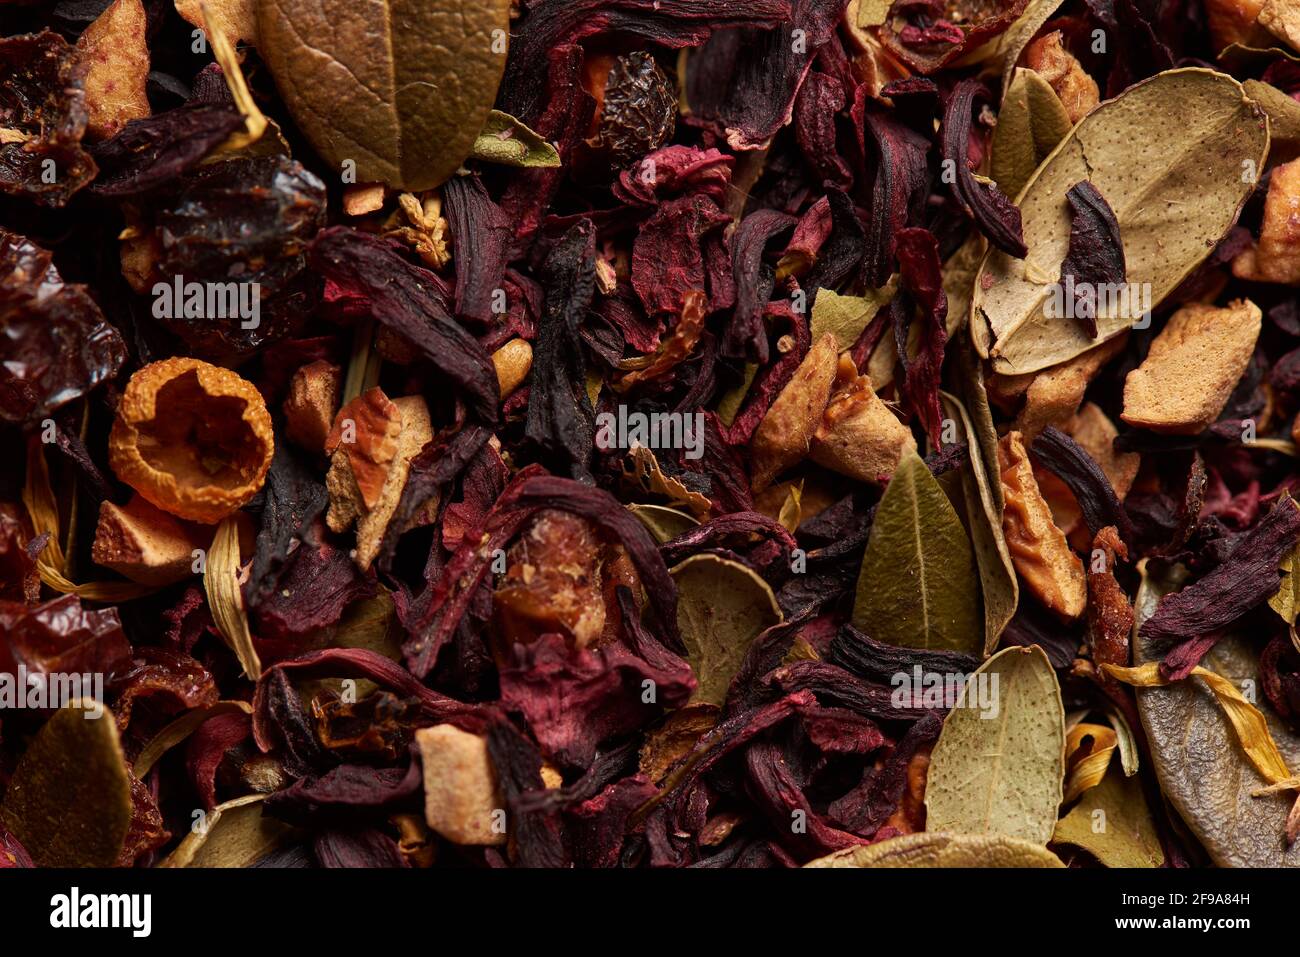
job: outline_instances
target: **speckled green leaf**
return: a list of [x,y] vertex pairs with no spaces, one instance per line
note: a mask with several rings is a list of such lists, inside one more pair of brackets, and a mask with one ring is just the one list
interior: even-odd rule
[[1142,868],[1163,866],[1164,856],[1139,778],[1126,776],[1113,761],[1111,767],[1098,785],[1086,791],[1072,810],[1057,823],[1052,840],[1056,844],[1067,844],[1083,848],[1105,866],[1113,868]]
[[[1065,717],[1057,678],[1044,652],[1036,646],[1011,646],[986,661],[969,680],[955,708],[950,711],[931,756],[926,793],[927,830],[990,835],[1001,834],[1044,846],[1051,838],[1062,799],[1065,755]],[[979,707],[991,699],[997,708]]]
[[844,849],[810,862],[804,866],[812,868],[1059,868],[1064,866],[1060,859],[1040,845],[1001,835],[970,835],[946,833],[923,833],[902,836],[871,845]]
[[[1265,114],[1232,77],[1199,67],[1167,71],[1133,86],[1118,97],[1098,106],[1071,131],[1033,176],[1018,199],[1028,256],[1020,260],[993,248],[986,257],[975,280],[970,319],[976,343],[1001,374],[1029,373],[1064,362],[1097,345],[1080,323],[1066,315],[1048,316],[1046,307],[1058,283],[1070,233],[1069,189],[1084,179],[1090,180],[1112,208],[1119,223],[1129,284],[1148,284],[1153,308],[1210,254],[1254,189],[1268,152],[1269,134]],[[1116,309],[1097,318],[1102,341],[1123,333],[1138,317],[1134,310]]]
[[1041,163],[1069,132],[1072,125],[1064,106],[1050,85],[1037,72],[1017,67],[1003,99],[992,141],[991,175],[1005,195],[1016,197]]

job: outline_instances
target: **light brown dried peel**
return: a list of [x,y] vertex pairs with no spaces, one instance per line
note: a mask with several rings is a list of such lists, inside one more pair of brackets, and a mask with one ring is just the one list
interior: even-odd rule
[[421,755],[424,780],[425,818],[430,828],[452,843],[463,845],[501,845],[507,840],[505,828],[496,826],[498,820],[504,826],[504,806],[488,751],[486,739],[447,724],[443,724],[418,730],[414,736]]
[[1026,585],[1044,605],[1062,618],[1076,619],[1084,612],[1086,604],[1086,581],[1081,560],[1070,548],[1062,531],[1054,523],[1051,512],[1039,489],[1020,434],[1014,431],[1005,435],[999,444],[1001,477],[1005,498],[1003,530],[1014,566]]
[[752,485],[757,492],[763,490],[783,471],[805,458],[828,402],[838,363],[838,345],[834,334],[827,332],[813,344],[791,379],[773,403],[756,431],[751,444],[753,467]]
[[146,365],[132,376],[121,399],[109,442],[109,462],[116,475],[154,505],[176,516],[205,524],[215,524],[247,503],[262,487],[275,450],[271,418],[258,389],[235,373],[197,359],[177,357]]
[[1123,420],[1132,425],[1175,434],[1196,434],[1215,422],[1251,359],[1261,327],[1261,310],[1249,300],[1236,300],[1221,308],[1197,303],[1186,305],[1174,314],[1152,344],[1146,360],[1125,378]]

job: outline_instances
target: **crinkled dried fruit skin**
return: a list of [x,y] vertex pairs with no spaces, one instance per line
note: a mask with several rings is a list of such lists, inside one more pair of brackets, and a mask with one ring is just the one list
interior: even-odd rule
[[109,442],[109,461],[116,475],[154,505],[178,517],[214,525],[247,503],[262,486],[275,450],[272,422],[261,395],[253,385],[232,372],[193,358],[171,358],[147,365],[133,375],[121,399]]
[[1015,568],[1025,583],[1044,605],[1063,618],[1076,619],[1084,612],[1086,603],[1086,581],[1081,560],[1071,550],[1061,530],[1054,524],[1051,513],[1039,489],[1019,433],[1011,432],[999,444],[1000,471],[1005,498],[1003,530]]
[[256,284],[258,315],[210,315],[206,307],[194,316],[173,301],[170,316],[153,314],[197,352],[212,359],[240,358],[295,331],[320,299],[322,281],[305,268],[307,245],[325,224],[327,196],[324,184],[301,164],[282,156],[233,159],[204,166],[182,178],[175,196],[154,214],[152,234],[159,246],[155,280],[165,283]]
[[[87,125],[82,73],[74,49],[56,33],[46,30],[40,33],[0,39],[0,128],[18,131],[25,139],[17,142],[0,142],[0,193],[25,197],[45,206],[61,207],[97,174],[95,162],[80,144]],[[46,163],[52,163],[56,174],[52,183],[48,181]]]
[[642,50],[613,58],[601,85],[594,133],[587,141],[588,146],[599,153],[607,156],[615,167],[622,168],[658,148],[673,135],[677,114],[677,96],[670,80],[650,53]]
[[0,228],[0,421],[19,424],[36,423],[61,406],[84,395],[116,375],[126,359],[126,346],[119,332],[105,321],[101,311],[84,287],[64,284],[52,261],[52,254],[26,239]]
[[357,182],[380,182],[413,192],[433,188],[447,179],[467,157],[491,108],[505,67],[510,25],[511,0],[480,0],[474,3],[431,0],[264,0],[258,4],[259,53],[271,69],[282,97],[298,124],[324,158],[336,166],[353,161]]

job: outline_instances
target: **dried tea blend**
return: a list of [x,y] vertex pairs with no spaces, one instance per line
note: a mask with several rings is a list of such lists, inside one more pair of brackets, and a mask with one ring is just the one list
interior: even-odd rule
[[1300,200],[1300,40],[1277,3],[1259,9],[1046,0],[959,8],[926,0],[534,0],[518,3],[95,0],[76,4],[0,4],[0,435],[11,453],[0,466],[0,867],[1072,867],[1300,866],[1300,578],[1300,260],[1289,212]]

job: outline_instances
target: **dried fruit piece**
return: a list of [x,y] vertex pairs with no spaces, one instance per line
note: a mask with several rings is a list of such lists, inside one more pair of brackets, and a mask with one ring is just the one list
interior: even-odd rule
[[1120,501],[1124,501],[1136,478],[1141,462],[1141,455],[1133,452],[1116,452],[1113,443],[1118,434],[1117,428],[1095,403],[1089,402],[1084,404],[1069,422],[1064,430],[1099,464]]
[[598,103],[587,144],[595,153],[607,159],[614,167],[623,168],[657,149],[673,135],[677,113],[677,97],[671,81],[648,51],[636,51],[625,55],[587,58],[586,65],[588,87]]
[[1051,86],[1065,108],[1071,124],[1076,123],[1094,107],[1098,104],[1100,99],[1098,85],[1070,52],[1063,47],[1061,31],[1057,30],[1042,35],[1027,47],[1024,54],[1025,66],[1041,75]]
[[850,358],[844,355],[840,361],[842,380],[846,362],[850,376],[846,384],[838,389],[828,404],[815,434],[810,453],[811,459],[818,464],[860,481],[876,483],[893,473],[902,454],[916,449],[916,442],[911,432],[876,394],[868,376],[858,376]]
[[159,509],[137,494],[124,508],[107,501],[101,504],[91,556],[93,561],[139,583],[154,586],[173,584],[195,573],[195,550],[205,550],[211,542],[211,529],[186,523]]
[[1252,357],[1261,328],[1262,312],[1253,302],[1237,299],[1222,308],[1196,303],[1189,304],[1176,311],[1153,342],[1145,361],[1125,378],[1123,419],[1129,424],[1167,433],[1196,434],[1212,424],[1219,416]]
[[1232,44],[1259,47],[1268,47],[1268,33],[1257,24],[1263,5],[1263,0],[1206,0],[1205,8],[1210,34],[1216,51],[1222,50]]
[[533,351],[531,344],[526,339],[516,338],[506,343],[492,354],[491,358],[496,371],[501,396],[503,400],[510,395],[526,381],[532,369]]
[[1276,167],[1270,175],[1258,243],[1238,254],[1232,263],[1232,272],[1237,278],[1294,285],[1300,284],[1300,196],[1300,159]]
[[1121,335],[1056,366],[1023,376],[999,376],[995,381],[1004,392],[1014,391],[1017,385],[1028,383],[1024,393],[1024,405],[1016,421],[1016,429],[1030,440],[1048,425],[1064,426],[1078,409],[1089,384],[1109,361],[1121,352],[1127,343],[1127,336]]
[[175,7],[180,16],[195,27],[205,29],[210,26],[215,31],[220,31],[232,44],[242,41],[257,45],[256,0],[175,0]]
[[415,740],[420,752],[423,771],[426,821],[431,828],[447,840],[460,845],[502,845],[507,839],[504,823],[505,802],[497,782],[497,775],[489,756],[486,738],[461,730],[450,724],[442,724],[417,730]]
[[606,614],[601,587],[601,545],[593,525],[579,516],[558,509],[539,512],[508,552],[506,573],[493,595],[496,619],[505,654],[515,642],[529,644],[551,632],[564,634],[573,646],[581,648],[597,640],[604,629]]
[[116,0],[86,29],[77,42],[77,52],[87,66],[84,83],[89,135],[94,139],[108,138],[119,132],[128,121],[148,117],[151,113],[146,91],[150,62],[147,40],[147,18],[142,0]]
[[341,409],[324,447],[332,459],[326,482],[331,500],[326,522],[334,532],[342,532],[355,524],[357,535],[355,560],[359,567],[367,570],[378,553],[405,486],[412,460],[434,437],[427,404],[421,396],[402,397],[392,402],[376,387]]
[[1294,49],[1300,49],[1300,10],[1292,0],[1264,0],[1257,19],[1258,25],[1266,29],[1275,36],[1285,41]]
[[261,489],[275,449],[271,418],[258,389],[235,373],[196,359],[176,357],[149,364],[132,375],[120,402],[109,442],[109,462],[117,476],[154,505],[174,515],[205,524],[215,524],[248,502]]
[[1049,508],[1040,491],[1020,433],[1012,431],[999,442],[999,463],[1005,499],[1003,530],[1015,568],[1028,587],[1044,605],[1062,618],[1075,620],[1084,612],[1086,604],[1086,582],[1082,561],[1071,550],[1062,531],[1055,525]]
[[834,334],[827,332],[813,344],[785,387],[772,404],[757,429],[751,442],[753,488],[757,491],[764,489],[781,473],[806,457],[828,401],[838,365],[838,345]]
[[299,368],[291,379],[288,392],[283,404],[286,436],[305,450],[314,453],[322,453],[336,416],[342,377],[341,367],[326,360],[319,360]]

